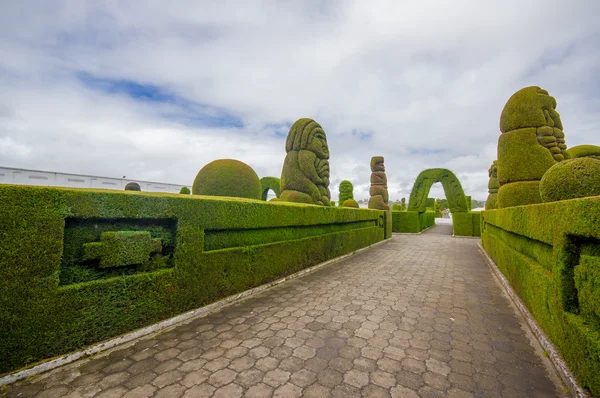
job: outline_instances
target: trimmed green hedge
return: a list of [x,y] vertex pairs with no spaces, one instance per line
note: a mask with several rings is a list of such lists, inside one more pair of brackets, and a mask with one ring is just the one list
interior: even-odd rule
[[467,212],[463,213],[452,213],[453,229],[453,234],[456,236],[481,236],[480,229],[480,212]]
[[264,177],[260,179],[262,194],[262,200],[267,202],[268,191],[271,190],[275,193],[276,198],[279,198],[281,193],[280,184],[280,179],[276,177]]
[[418,233],[425,229],[435,225],[435,215],[433,211],[428,211],[421,213],[414,211],[392,211],[392,232],[409,233]]
[[391,236],[391,214],[383,211],[310,206],[299,204],[242,199],[155,193],[137,193],[0,185],[0,349],[0,373],[10,371],[46,358],[57,356],[156,322],[364,247]]
[[260,180],[255,171],[248,165],[238,160],[232,159],[218,159],[207,164],[199,171],[193,183],[192,192],[195,195],[235,197],[260,200],[262,196],[262,188]]
[[179,194],[183,194],[187,195],[191,194],[191,192],[189,188],[184,186],[184,187],[181,188]]
[[600,314],[600,196],[501,209],[482,212],[482,241],[484,247],[543,329],[556,346],[582,386],[588,387],[595,396],[600,394]]

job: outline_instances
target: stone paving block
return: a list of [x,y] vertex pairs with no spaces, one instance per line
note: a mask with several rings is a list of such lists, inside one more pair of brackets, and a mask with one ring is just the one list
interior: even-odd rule
[[446,226],[437,226],[424,234],[394,236],[389,242],[260,293],[237,304],[140,341],[129,347],[57,370],[48,376],[33,377],[1,389],[0,395],[27,397],[62,396],[69,392],[72,397],[271,397],[454,397],[510,397],[567,396],[548,378],[548,373],[478,251],[475,240],[455,238],[439,233]]

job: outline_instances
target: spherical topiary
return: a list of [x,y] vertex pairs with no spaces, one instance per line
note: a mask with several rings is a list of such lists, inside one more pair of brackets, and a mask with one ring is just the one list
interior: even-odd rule
[[182,187],[180,190],[179,194],[184,194],[189,195],[191,193],[189,188],[187,187]]
[[600,160],[585,157],[583,158],[569,159],[559,163],[549,169],[543,177],[540,183],[540,191],[541,197],[544,202],[548,202],[592,196],[600,196]]
[[358,208],[360,207],[358,203],[353,199],[347,199],[342,203],[342,207]]
[[401,207],[399,203],[394,203],[392,206],[392,210],[395,211],[401,211]]
[[134,182],[127,183],[124,189],[127,191],[141,191],[141,188],[139,184]]
[[195,195],[224,196],[245,198],[261,200],[262,190],[259,177],[251,167],[240,161],[232,159],[218,159],[204,166],[198,173],[193,183],[192,192]]

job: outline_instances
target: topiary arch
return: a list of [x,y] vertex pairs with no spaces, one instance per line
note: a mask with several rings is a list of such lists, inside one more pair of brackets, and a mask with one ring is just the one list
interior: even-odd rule
[[260,179],[262,190],[262,200],[267,201],[268,191],[272,190],[275,194],[278,199],[280,196],[280,179],[276,177],[264,177]]
[[409,200],[408,211],[426,212],[427,200],[431,188],[434,183],[441,182],[449,205],[450,211],[454,213],[469,212],[467,198],[459,181],[452,171],[445,169],[438,168],[434,169],[426,169],[420,173],[415,182]]

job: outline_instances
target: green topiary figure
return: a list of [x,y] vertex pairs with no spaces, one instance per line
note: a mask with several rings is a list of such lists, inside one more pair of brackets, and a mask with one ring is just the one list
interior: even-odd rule
[[372,172],[371,177],[370,198],[368,204],[368,209],[389,210],[388,199],[389,201],[389,196],[387,188],[387,177],[385,173],[384,157],[380,156],[376,156],[371,159],[370,164]]
[[547,202],[594,196],[600,196],[600,160],[588,157],[581,157],[583,158],[569,159],[559,163],[550,168],[544,175],[540,182],[539,188],[542,200]]
[[400,210],[402,211],[406,211],[407,207],[406,202],[406,198],[402,198],[400,204]]
[[124,190],[129,191],[141,191],[141,188],[139,184],[135,182],[131,182],[127,184],[126,185],[124,189]]
[[184,194],[189,195],[191,192],[189,188],[184,186],[184,187],[181,188],[179,194]]
[[258,176],[252,168],[246,164],[240,161],[232,159],[220,159],[212,162],[203,167],[198,173],[193,183],[192,192],[195,195],[221,196],[236,197],[261,200],[262,190],[261,183]]
[[351,182],[347,180],[344,180],[340,183],[339,188],[339,206],[343,206],[344,202],[347,200],[352,200],[354,199],[353,194],[353,186]]
[[486,201],[485,208],[486,210],[497,209],[497,194],[499,187],[498,179],[497,174],[497,162],[495,159],[488,171],[489,178],[488,185],[488,192],[489,194]]
[[307,118],[302,118],[295,122],[291,128],[286,141],[286,149],[287,153],[282,171],[281,182],[281,192],[280,199],[284,201],[305,203],[329,206],[330,197],[329,184],[329,151],[325,133],[320,125],[314,120]]
[[267,201],[268,191],[272,189],[278,199],[280,196],[280,179],[276,177],[264,177],[260,179],[262,190],[262,200]]
[[539,191],[536,187],[544,174],[548,169],[565,158],[566,152],[565,136],[562,130],[562,123],[559,115],[556,111],[556,100],[540,87],[533,86],[524,88],[518,91],[508,100],[501,114],[500,125],[501,134],[498,145],[497,177],[500,185],[497,200],[499,208],[520,205],[532,204],[541,202]]

